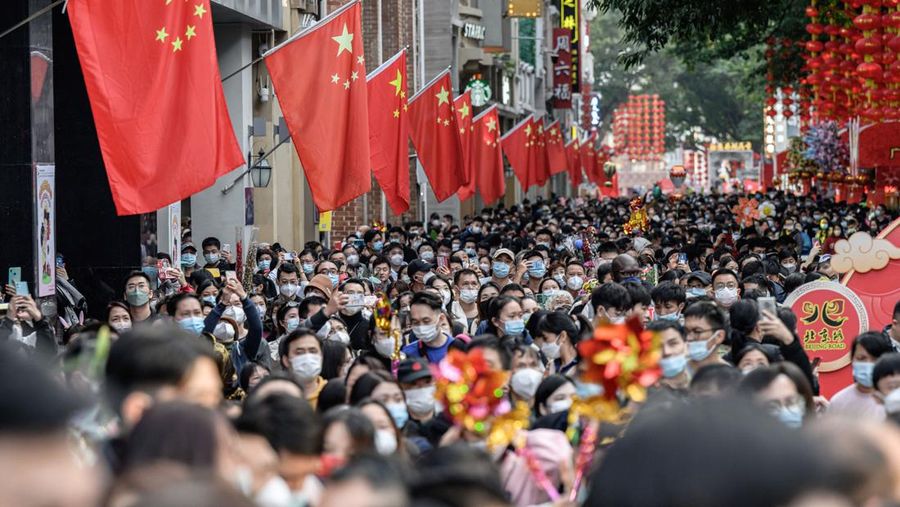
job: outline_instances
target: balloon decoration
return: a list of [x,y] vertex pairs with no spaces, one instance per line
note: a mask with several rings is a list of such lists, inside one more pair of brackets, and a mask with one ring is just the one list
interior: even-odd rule
[[669,177],[676,189],[677,188],[681,187],[684,182],[686,178],[686,171],[684,165],[676,165],[671,168],[669,173]]

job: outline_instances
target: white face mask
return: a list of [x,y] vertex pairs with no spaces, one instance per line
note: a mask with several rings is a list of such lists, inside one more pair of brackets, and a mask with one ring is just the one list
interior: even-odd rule
[[450,303],[451,297],[451,292],[448,290],[440,290],[440,292],[442,300],[442,305],[445,306]]
[[395,340],[392,336],[388,338],[374,341],[374,347],[377,353],[381,355],[386,358],[391,358],[394,352],[395,344]]
[[349,346],[350,343],[350,338],[349,334],[345,331],[341,330],[331,334],[328,338],[330,340],[339,342]]
[[299,288],[299,286],[295,284],[285,284],[280,287],[280,292],[282,296],[289,297],[294,296]]
[[543,378],[543,374],[539,371],[531,368],[517,370],[511,377],[511,389],[520,397],[527,399],[533,398],[536,391]]
[[131,322],[120,321],[109,325],[118,333],[124,333],[132,328]]
[[719,303],[725,306],[729,306],[733,304],[737,301],[738,297],[738,293],[737,289],[732,289],[725,287],[715,290],[715,300]]
[[230,306],[225,309],[223,313],[224,316],[232,318],[239,323],[243,323],[246,319],[246,315],[242,307]]
[[410,412],[417,414],[427,414],[434,410],[435,404],[435,400],[434,395],[436,391],[435,386],[427,386],[425,387],[410,389],[405,391],[406,402]]
[[396,435],[394,431],[389,429],[376,430],[375,439],[375,446],[379,454],[384,455],[392,455],[396,450],[398,445]]
[[292,369],[301,381],[309,381],[317,377],[321,373],[322,360],[321,356],[318,354],[307,353],[307,354],[298,355],[291,359],[291,363]]
[[477,298],[478,293],[478,289],[461,289],[460,292],[460,299],[463,303],[470,304],[475,302]]
[[560,357],[560,344],[555,342],[548,342],[550,343],[545,343],[541,346],[541,350],[545,357],[549,360],[554,360]]
[[235,331],[233,327],[229,324],[225,322],[219,322],[216,326],[213,333],[216,338],[220,343],[227,344],[233,342],[235,335]]
[[567,399],[558,400],[551,402],[547,407],[550,414],[562,412],[569,409],[572,405],[572,398],[565,398]]
[[440,335],[439,329],[437,324],[433,324],[429,325],[421,325],[413,327],[413,331],[416,337],[423,341],[425,343],[430,343],[436,340]]

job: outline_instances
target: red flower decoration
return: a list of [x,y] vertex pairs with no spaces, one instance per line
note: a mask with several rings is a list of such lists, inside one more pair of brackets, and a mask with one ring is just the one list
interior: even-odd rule
[[633,317],[622,324],[602,324],[595,329],[592,339],[583,341],[578,344],[578,350],[586,366],[581,375],[582,380],[601,385],[604,390],[603,398],[615,401],[617,392],[621,391],[635,401],[643,401],[646,396],[646,388],[656,383],[662,374],[658,365],[661,354],[659,334],[644,329],[638,317]]

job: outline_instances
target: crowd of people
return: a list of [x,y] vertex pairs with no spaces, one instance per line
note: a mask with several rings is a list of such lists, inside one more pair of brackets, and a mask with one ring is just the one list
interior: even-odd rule
[[[553,199],[485,209],[458,222],[447,215],[380,228],[364,225],[335,245],[312,241],[297,248],[277,243],[253,245],[243,274],[218,238],[204,238],[198,249],[188,236],[177,254],[158,253],[124,281],[120,300],[110,302],[102,319],[68,323],[58,334],[32,299],[7,286],[8,311],[0,324],[0,387],[4,392],[0,421],[0,504],[22,506],[441,506],[564,505],[631,506],[900,506],[900,301],[894,306],[893,325],[851,337],[853,383],[829,399],[820,395],[816,366],[797,334],[797,316],[782,302],[806,282],[837,280],[828,255],[836,240],[858,231],[880,232],[897,216],[887,209],[772,191],[753,196],[774,206],[776,214],[741,227],[733,212],[738,195],[649,196],[642,207],[648,224],[626,234],[632,214],[628,199]],[[660,336],[660,378],[640,404],[620,398],[623,420],[601,423],[587,465],[568,413],[573,404],[597,394],[601,386],[582,380],[580,343],[593,338],[595,326],[637,320]],[[436,394],[437,367],[452,350],[479,351],[490,368],[507,374],[502,396],[527,405],[531,415],[515,445],[489,446],[484,434],[461,427]],[[375,324],[385,297],[389,304],[390,330]]]

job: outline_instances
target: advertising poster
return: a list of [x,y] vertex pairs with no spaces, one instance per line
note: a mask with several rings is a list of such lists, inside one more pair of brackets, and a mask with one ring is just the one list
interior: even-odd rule
[[55,165],[37,165],[35,173],[35,233],[37,254],[36,259],[36,283],[35,292],[37,297],[53,296],[55,293],[56,273],[55,258],[56,254],[55,245]]

